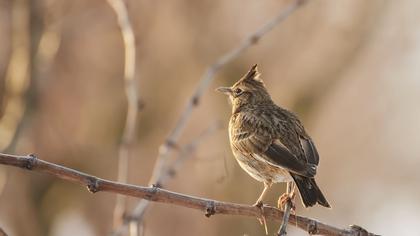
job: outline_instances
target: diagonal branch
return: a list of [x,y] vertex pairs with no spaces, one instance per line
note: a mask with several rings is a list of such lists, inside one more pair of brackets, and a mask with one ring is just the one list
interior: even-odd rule
[[1,228],[0,229],[0,236],[7,236],[6,232]]
[[[184,162],[188,159],[197,148],[200,143],[217,129],[220,128],[219,123],[215,123],[197,137],[190,143],[184,147],[181,151],[179,155],[174,161],[169,168],[166,169],[159,178],[156,185],[160,187],[165,186],[170,177],[175,175],[179,170]],[[139,220],[144,214],[144,210],[134,210],[134,211],[130,218]],[[144,200],[145,204],[150,203]],[[137,211],[140,215],[136,215]]]
[[222,127],[220,123],[221,122],[214,122],[214,123],[196,137],[189,143],[183,147],[178,156],[171,164],[162,174],[158,180],[157,182],[159,187],[160,187],[164,186],[171,177],[177,174],[177,173],[181,167],[192,155],[195,152],[199,145],[201,143],[212,134],[217,130],[221,128]]
[[[135,138],[136,123],[139,107],[138,103],[139,101],[139,96],[136,87],[135,75],[136,51],[134,34],[125,4],[122,0],[108,0],[109,5],[113,8],[117,16],[118,24],[120,29],[124,44],[125,59],[124,62],[124,74],[125,90],[128,103],[125,125],[119,150],[118,167],[118,182],[127,182],[128,174],[129,152]],[[117,195],[116,204],[114,210],[114,228],[121,224],[121,220],[125,214],[126,200],[126,196],[121,195]]]
[[[170,191],[156,187],[145,187],[121,183],[99,178],[73,169],[52,163],[37,158],[33,155],[21,156],[0,153],[0,164],[13,166],[44,173],[71,182],[86,186],[90,192],[95,193],[100,191],[109,192],[135,197],[157,202],[180,206],[203,211],[207,217],[218,214],[255,217],[259,217],[262,210],[256,207],[242,204],[223,202],[210,199],[195,197]],[[317,221],[317,220],[299,216],[289,218],[289,224],[295,225],[311,234],[338,236],[374,236],[375,234],[370,233],[359,226],[352,225],[347,229],[342,229]],[[276,208],[268,206],[264,206],[263,212],[266,219],[280,221],[283,216],[283,212]]]

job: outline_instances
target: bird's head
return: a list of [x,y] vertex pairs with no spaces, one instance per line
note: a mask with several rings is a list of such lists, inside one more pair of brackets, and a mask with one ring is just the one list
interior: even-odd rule
[[231,87],[220,87],[215,90],[222,93],[228,95],[233,107],[233,110],[248,105],[252,106],[257,105],[263,103],[271,102],[271,98],[261,78],[256,65],[254,65],[244,76]]

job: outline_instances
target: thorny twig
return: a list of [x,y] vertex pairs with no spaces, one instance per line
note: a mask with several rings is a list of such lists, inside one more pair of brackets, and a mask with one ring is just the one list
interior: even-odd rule
[[[196,197],[170,191],[155,186],[151,187],[146,187],[116,182],[100,178],[69,168],[42,160],[33,155],[23,156],[13,155],[0,153],[0,164],[13,166],[28,170],[46,173],[52,176],[71,182],[86,186],[90,192],[94,193],[102,191],[115,193],[145,199],[152,201],[175,205],[203,211],[207,217],[218,214],[257,217],[261,216],[261,209],[257,207],[241,204],[223,202],[210,199]],[[295,225],[311,234],[338,236],[374,236],[375,234],[371,233],[359,226],[352,225],[347,229],[342,229],[317,221],[317,220],[295,215],[297,216],[289,218],[289,224]],[[263,206],[263,213],[266,219],[278,221],[282,219],[284,213],[277,208],[268,206]]]

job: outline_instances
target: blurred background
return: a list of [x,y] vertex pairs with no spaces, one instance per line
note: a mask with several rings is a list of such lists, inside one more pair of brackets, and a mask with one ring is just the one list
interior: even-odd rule
[[[316,207],[304,209],[298,200],[297,213],[340,227],[356,224],[380,235],[419,235],[420,209],[419,133],[420,129],[420,14],[420,1],[352,0],[311,0],[252,47],[220,71],[193,113],[186,129],[177,145],[183,147],[214,122],[220,121],[224,126],[201,143],[194,155],[168,183],[167,188],[182,193],[225,201],[250,204],[258,197],[263,186],[242,171],[232,156],[228,141],[227,126],[231,108],[224,96],[213,91],[215,87],[234,84],[253,64],[258,63],[262,76],[275,102],[297,113],[314,139],[321,157],[317,180],[333,208]],[[115,13],[105,0],[36,0],[0,0],[0,151],[17,154],[36,153],[39,158],[113,180],[117,178],[118,150],[124,126],[127,107],[123,80],[124,48]],[[127,0],[128,12],[134,28],[137,58],[136,69],[137,88],[144,106],[139,115],[135,141],[129,160],[129,184],[147,185],[160,145],[171,130],[208,66],[288,5],[292,0],[239,0],[165,1]],[[0,166],[0,226],[10,235],[58,235],[106,235],[111,231],[115,195],[108,193],[91,194],[83,187],[38,173],[34,173],[6,166]],[[145,235],[264,235],[264,229],[255,218],[216,215],[208,219],[199,211],[163,204],[153,204],[146,214],[144,224]],[[274,206],[285,189],[285,185],[277,184],[271,190],[266,202]],[[302,231],[289,226],[289,235],[307,235]],[[279,224],[269,222],[270,235],[278,229]],[[138,200],[129,198],[129,211]]]

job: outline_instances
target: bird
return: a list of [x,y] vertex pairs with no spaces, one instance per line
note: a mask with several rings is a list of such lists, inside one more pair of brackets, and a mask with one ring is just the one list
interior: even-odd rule
[[220,87],[215,90],[228,95],[232,108],[232,112],[229,123],[229,133],[230,145],[234,156],[242,169],[255,179],[264,184],[264,188],[254,205],[262,208],[264,196],[273,183],[287,182],[287,190],[279,199],[279,207],[290,201],[295,195],[295,184],[301,196],[302,203],[305,208],[318,204],[327,208],[331,207],[315,181],[315,177],[319,160],[319,155],[313,141],[298,118],[294,113],[275,104],[272,99],[263,81],[256,65],[255,65],[231,87]]

